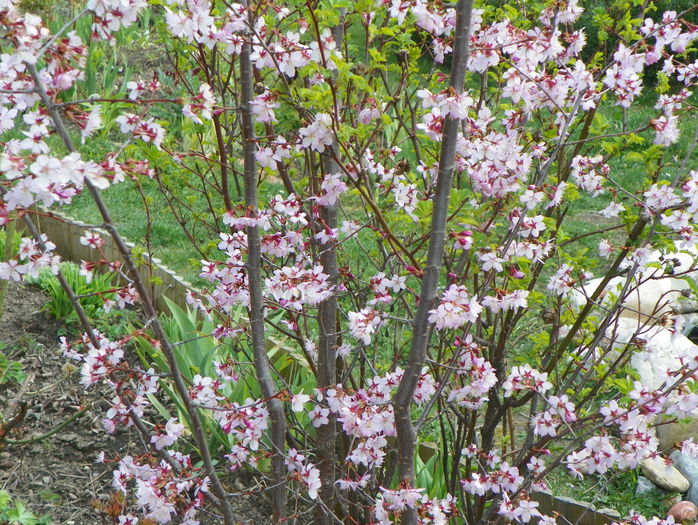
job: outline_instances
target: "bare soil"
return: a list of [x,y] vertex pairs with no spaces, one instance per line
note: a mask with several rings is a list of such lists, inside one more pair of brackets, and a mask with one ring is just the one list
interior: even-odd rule
[[[0,385],[0,410],[5,421],[26,406],[26,415],[4,443],[0,441],[0,487],[27,504],[37,514],[49,513],[55,525],[94,525],[111,522],[98,512],[92,503],[94,499],[106,499],[111,490],[111,466],[94,463],[100,451],[116,456],[139,453],[144,450],[136,433],[122,430],[110,436],[102,430],[101,420],[109,405],[106,392],[85,391],[79,382],[79,371],[60,354],[58,332],[63,322],[53,319],[41,310],[47,299],[43,292],[35,288],[18,284],[10,287],[4,312],[0,318],[0,347],[9,358],[21,362],[27,377],[21,385]],[[269,523],[269,504],[264,496],[257,492],[231,499],[239,523],[254,524]],[[225,480],[230,492],[245,493],[245,488],[256,485],[250,474]],[[16,443],[45,434],[71,418],[83,407],[90,407],[84,414],[51,436],[37,441],[22,444]],[[200,517],[202,525],[212,525],[220,522],[214,515],[205,513]]]
[[[8,358],[21,362],[27,377],[21,385],[0,385],[0,402],[5,420],[19,412],[22,405],[26,405],[26,417],[12,432],[0,451],[0,485],[12,495],[23,500],[35,513],[51,515],[55,523],[76,525],[101,523],[101,519],[91,503],[92,498],[103,496],[109,488],[111,474],[103,466],[95,465],[95,459],[100,449],[123,453],[130,447],[130,436],[126,433],[108,437],[101,428],[102,401],[90,399],[80,386],[76,370],[67,365],[66,360],[60,353],[57,332],[61,324],[40,310],[47,299],[40,290],[22,285],[10,286],[4,313],[0,319],[0,342]],[[94,405],[79,418],[54,435],[42,440],[25,444],[14,444],[10,441],[23,441],[46,433],[67,420],[90,402]]]

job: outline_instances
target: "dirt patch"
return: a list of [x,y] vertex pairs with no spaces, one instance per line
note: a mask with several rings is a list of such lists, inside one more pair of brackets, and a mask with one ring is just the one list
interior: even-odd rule
[[[47,300],[43,292],[33,287],[14,285],[9,289],[5,310],[0,321],[0,342],[8,358],[21,362],[26,378],[21,385],[0,385],[0,404],[6,419],[26,407],[26,414],[22,422],[10,433],[10,442],[5,443],[0,451],[0,485],[12,495],[23,500],[37,514],[49,513],[57,524],[83,525],[100,523],[101,519],[90,503],[93,498],[104,496],[110,487],[111,475],[107,468],[93,463],[100,449],[125,454],[131,446],[131,437],[127,432],[109,436],[102,430],[100,421],[106,405],[106,400],[86,396],[75,368],[66,365],[66,359],[60,354],[57,332],[61,324],[40,310]],[[49,432],[73,417],[83,408],[90,406],[84,413],[55,434],[35,442],[22,443]]]
[[[55,525],[91,525],[106,523],[91,503],[94,498],[104,499],[111,492],[111,467],[94,463],[101,450],[113,457],[144,452],[139,437],[133,432],[122,430],[110,436],[103,431],[101,421],[108,406],[108,392],[86,392],[79,382],[79,370],[72,366],[60,353],[58,332],[62,324],[40,310],[48,299],[43,292],[33,287],[13,284],[9,289],[5,310],[0,320],[0,346],[9,359],[21,362],[26,378],[21,385],[0,385],[0,409],[6,420],[26,405],[26,417],[10,434],[10,441],[0,445],[0,487],[27,504],[37,514],[49,513]],[[249,473],[225,480],[229,493],[244,493],[231,499],[236,516],[242,523],[257,524],[268,523],[270,510],[267,500],[260,492],[245,493],[257,484]],[[84,407],[85,412],[55,434],[35,442],[20,443],[49,432],[76,415]],[[212,525],[220,523],[215,514],[204,511],[200,517],[202,525]]]

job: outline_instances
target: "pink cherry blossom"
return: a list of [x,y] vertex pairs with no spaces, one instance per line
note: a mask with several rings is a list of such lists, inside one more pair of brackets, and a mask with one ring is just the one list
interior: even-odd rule
[[315,116],[314,121],[307,126],[300,129],[299,134],[301,141],[301,147],[305,149],[312,149],[320,153],[324,152],[327,146],[330,146],[334,140],[334,133],[332,129],[332,119],[330,115],[325,113],[320,113]]
[[365,345],[370,344],[373,336],[382,323],[382,320],[378,312],[369,308],[365,308],[357,312],[349,312],[348,315],[350,332],[352,336],[359,340]]
[[467,323],[472,323],[476,321],[479,315],[482,310],[482,306],[478,303],[475,297],[471,297],[464,286],[456,285],[451,285],[443,294],[442,299],[439,305],[436,309],[430,311],[429,321],[435,324],[437,329],[442,329],[457,328]]

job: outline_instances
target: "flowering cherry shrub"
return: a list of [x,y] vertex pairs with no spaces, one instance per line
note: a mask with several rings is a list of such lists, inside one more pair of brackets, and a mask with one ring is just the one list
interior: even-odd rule
[[[645,312],[628,305],[643,283],[669,275],[691,293],[698,235],[698,169],[692,143],[680,157],[676,145],[696,106],[692,91],[698,79],[694,48],[698,33],[687,12],[652,13],[643,2],[613,2],[609,16],[594,16],[599,46],[592,49],[579,19],[585,8],[575,0],[541,1],[526,11],[459,0],[455,5],[419,0],[231,3],[214,0],[90,0],[55,30],[11,0],[0,0],[4,36],[0,58],[0,224],[22,221],[25,237],[15,258],[0,262],[0,279],[18,281],[48,266],[62,279],[54,244],[34,227],[33,216],[89,193],[124,260],[107,262],[101,255],[104,234],[89,228],[80,242],[95,249],[94,261],[83,261],[82,272],[117,271],[127,283],[108,308],[142,305],[146,328],[112,341],[93,329],[70,290],[85,335],[61,344],[67,358],[79,361],[85,389],[102,382],[113,389],[112,405],[103,418],[105,432],[132,426],[150,447],[138,456],[101,455],[99,461],[113,464],[114,504],[104,506],[115,523],[199,523],[199,510],[207,504],[228,525],[236,523],[224,472],[253,467],[265,475],[275,523],[312,515],[312,523],[403,523],[554,522],[532,497],[557,467],[579,477],[635,467],[645,458],[659,455],[655,424],[698,415],[698,346],[678,346],[662,380],[650,386],[638,381],[633,356],[651,358],[648,331],[667,330],[678,337],[685,321],[680,302]],[[201,257],[200,274],[210,285],[188,296],[189,305],[211,320],[217,360],[204,370],[182,370],[181,354],[160,323],[152,297],[101,196],[102,189],[154,180]],[[108,93],[86,92],[89,54],[127,44],[119,34],[141,27],[171,61],[158,73],[133,77]],[[270,360],[268,340],[303,357],[306,381],[293,381]],[[652,113],[638,128],[609,128],[607,114],[620,111],[627,116],[649,101]],[[140,336],[162,355],[158,365],[135,366],[127,356]],[[628,175],[612,167],[629,151],[644,171]],[[425,450],[436,450],[428,484],[418,470]],[[254,385],[255,398],[235,399],[231,388],[241,381]],[[210,446],[210,420],[225,437],[224,455]],[[177,416],[159,419],[154,402],[176,402]],[[582,207],[589,218],[580,234],[567,225]],[[100,158],[90,144],[107,136],[114,147]],[[243,362],[225,352],[232,345],[249,357]],[[695,444],[685,441],[683,450],[695,455]],[[614,278],[620,290],[605,292]]]

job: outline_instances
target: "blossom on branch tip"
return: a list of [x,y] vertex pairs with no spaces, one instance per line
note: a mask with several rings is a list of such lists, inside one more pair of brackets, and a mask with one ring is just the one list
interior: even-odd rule
[[321,182],[321,193],[314,197],[316,203],[320,206],[333,206],[338,200],[340,195],[348,190],[346,183],[342,179],[342,175],[338,173],[326,175]]
[[334,139],[334,132],[332,129],[332,119],[330,115],[325,113],[318,113],[312,123],[299,129],[299,135],[301,139],[301,147],[304,149],[311,149],[319,153],[323,153],[327,147],[333,143]]
[[606,218],[610,218],[617,217],[621,212],[625,211],[625,206],[614,201],[608,205],[605,209],[598,212],[601,215]]
[[678,117],[671,114],[667,116],[663,115],[651,121],[651,126],[655,129],[656,133],[654,140],[654,144],[662,145],[667,147],[675,143],[679,140],[680,131],[678,127]]
[[444,291],[441,302],[437,308],[429,311],[429,322],[434,323],[437,329],[443,329],[458,328],[467,323],[472,323],[476,321],[479,315],[482,310],[482,306],[478,303],[476,297],[471,297],[467,290],[464,286],[454,284]]
[[510,397],[515,392],[523,390],[530,390],[544,395],[548,390],[552,388],[552,384],[548,380],[548,374],[544,372],[540,372],[532,367],[528,364],[513,367],[509,375],[501,387],[504,389],[504,397]]
[[151,436],[151,442],[157,450],[162,450],[163,448],[171,446],[182,434],[184,430],[184,425],[178,422],[176,418],[170,418],[164,428],[164,433]]
[[98,249],[104,246],[104,240],[99,233],[89,230],[80,238],[80,243],[93,249]]
[[273,276],[265,279],[266,290],[282,306],[296,310],[300,310],[305,306],[314,306],[325,300],[332,295],[333,291],[328,281],[329,276],[324,273],[322,265],[317,265],[310,269],[302,269],[296,266],[286,266],[273,272]]
[[547,289],[556,294],[565,297],[572,293],[573,287],[577,281],[572,276],[572,272],[573,268],[567,264],[562,264],[555,274],[550,280],[547,286]]
[[81,131],[81,136],[82,144],[84,144],[87,138],[91,136],[94,132],[98,130],[102,127],[102,123],[101,106],[96,105],[90,112],[87,118]]
[[382,319],[377,311],[369,308],[365,308],[357,312],[348,312],[350,333],[354,337],[359,340],[365,345],[370,344],[373,335],[382,324]]
[[199,88],[199,92],[191,103],[184,105],[182,109],[183,115],[185,116],[197,124],[203,124],[202,118],[207,120],[211,120],[213,113],[215,101],[215,97],[208,83],[202,83]]
[[318,495],[318,490],[321,488],[320,473],[313,463],[307,462],[304,456],[298,453],[295,449],[291,448],[288,452],[288,456],[286,460],[286,464],[291,477],[300,481],[308,488],[308,496],[312,499],[317,499]]
[[251,111],[257,122],[266,123],[273,123],[277,122],[273,111],[281,105],[276,101],[276,95],[268,90],[266,90],[261,94],[257,95],[253,100],[249,101]]

